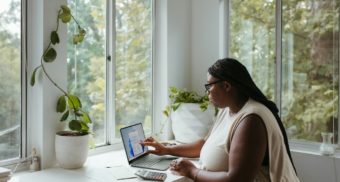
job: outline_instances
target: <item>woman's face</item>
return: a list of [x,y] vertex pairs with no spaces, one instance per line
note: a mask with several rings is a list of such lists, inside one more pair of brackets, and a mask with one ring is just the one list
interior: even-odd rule
[[208,91],[207,89],[207,93],[209,97],[210,102],[216,107],[221,108],[223,108],[227,106],[227,91],[225,85],[225,81],[221,81],[218,79],[208,74],[207,77],[207,83],[209,86],[210,87]]

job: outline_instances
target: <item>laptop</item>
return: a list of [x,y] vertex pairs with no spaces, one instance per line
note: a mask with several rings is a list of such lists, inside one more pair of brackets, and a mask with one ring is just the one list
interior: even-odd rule
[[148,147],[142,145],[139,143],[145,140],[145,136],[142,124],[138,123],[133,125],[122,128],[120,130],[121,135],[125,151],[129,165],[135,167],[151,169],[157,170],[161,170],[163,171],[168,169],[170,164],[172,160],[176,159],[176,157],[170,156],[160,156],[153,154],[149,154],[148,151]]

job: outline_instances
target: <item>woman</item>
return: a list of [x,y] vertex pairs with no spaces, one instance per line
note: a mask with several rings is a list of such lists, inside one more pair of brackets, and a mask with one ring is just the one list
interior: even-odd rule
[[185,157],[200,157],[201,166],[198,168],[187,159],[174,160],[169,168],[173,171],[197,181],[223,181],[227,182],[232,181],[273,181],[271,182],[283,181],[292,182],[299,181],[293,163],[289,149],[287,137],[282,123],[278,115],[278,110],[275,104],[267,99],[261,91],[256,86],[247,70],[241,63],[234,59],[227,58],[216,61],[208,70],[207,83],[205,86],[211,103],[220,109],[214,125],[208,136],[204,139],[191,144],[186,144],[174,146],[164,146],[150,137],[142,143],[155,148],[150,152],[160,155],[168,154]]

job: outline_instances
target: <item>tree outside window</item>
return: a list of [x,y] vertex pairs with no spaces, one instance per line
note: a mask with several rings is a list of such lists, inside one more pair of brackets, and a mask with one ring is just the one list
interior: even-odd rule
[[[338,76],[339,72],[339,2],[335,0],[323,1],[296,0],[282,1],[282,32],[282,41],[276,42],[276,11],[276,2],[272,0],[256,0],[240,1],[232,0],[230,4],[230,46],[229,55],[238,59],[245,64],[257,84],[261,89],[270,99],[274,100],[275,85],[279,84],[281,88],[280,92],[281,102],[280,110],[282,119],[285,125],[290,139],[295,139],[321,142],[321,132],[333,132],[337,140],[338,124],[338,90],[339,80]],[[281,66],[281,82],[275,83],[276,69],[275,60],[277,56],[279,58]],[[276,49],[275,44],[280,44],[282,56],[276,54]]]

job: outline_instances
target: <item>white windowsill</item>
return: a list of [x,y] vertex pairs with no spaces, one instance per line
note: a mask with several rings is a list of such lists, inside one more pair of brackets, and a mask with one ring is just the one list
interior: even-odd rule
[[340,149],[336,146],[338,145],[334,145],[335,149],[335,151],[334,155],[322,155],[319,150],[320,144],[321,143],[315,142],[297,141],[289,141],[290,149],[292,152],[297,152],[297,153],[313,155],[318,156],[333,158],[339,158],[340,160]]
[[[118,150],[114,151],[108,152],[101,154],[89,156],[83,168],[72,170],[63,169],[58,167],[55,167],[35,172],[25,171],[14,174],[9,182],[61,182],[59,181],[68,182],[74,182],[78,181],[87,182],[99,182],[132,181],[145,181],[139,178],[135,178],[127,180],[116,180],[113,175],[114,171],[109,169],[110,167],[123,166],[134,172],[138,169],[131,167],[128,164],[124,150]],[[164,182],[190,182],[191,180],[185,177],[172,174],[169,170],[166,170],[167,178]]]

